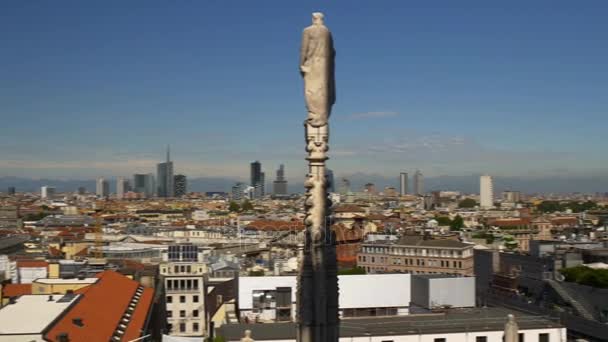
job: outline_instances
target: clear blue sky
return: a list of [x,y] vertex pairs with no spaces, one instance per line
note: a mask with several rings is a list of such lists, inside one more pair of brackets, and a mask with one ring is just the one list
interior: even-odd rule
[[606,133],[608,126],[608,2],[604,1],[396,1],[16,1],[0,1],[0,157],[0,175],[63,178],[84,178],[125,175],[154,170],[154,163],[163,158],[165,145],[171,144],[177,171],[193,176],[247,177],[249,161],[260,159],[269,178],[283,161],[288,177],[297,179],[305,173],[302,122],[306,116],[297,62],[302,28],[310,24],[310,12],[323,11],[336,43],[338,99],[332,114],[331,167],[341,174],[358,172],[396,175],[399,171],[420,168],[427,175],[462,175],[486,172],[499,176],[598,175],[608,171]]

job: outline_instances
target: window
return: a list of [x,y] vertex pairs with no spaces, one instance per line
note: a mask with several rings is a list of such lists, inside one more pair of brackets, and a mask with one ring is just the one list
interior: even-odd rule
[[186,297],[184,296],[180,296],[180,303],[185,303],[186,301]]
[[193,330],[194,332],[198,332],[199,330],[199,323],[193,323]]
[[487,337],[485,336],[477,336],[476,338],[476,342],[487,342]]
[[446,342],[446,338],[436,338],[435,337],[434,342]]
[[191,280],[193,281],[193,288],[198,289],[198,279]]
[[167,324],[166,326],[168,334],[169,333],[171,333],[172,328],[172,324]]
[[186,324],[184,323],[180,323],[180,329],[179,327],[180,332],[186,332]]
[[185,318],[186,316],[186,311],[184,310],[180,310],[180,318]]
[[174,297],[170,296],[167,296],[166,298],[166,302],[168,303],[172,303],[172,298]]
[[193,301],[194,303],[198,303],[199,301],[199,297],[198,295],[194,295],[193,297]]
[[193,310],[192,314],[194,318],[195,317],[199,317],[199,311],[197,310]]
[[524,333],[519,333],[518,336],[518,341],[521,342],[525,342]]
[[539,342],[550,342],[549,334],[547,333],[540,333],[539,336]]
[[168,318],[172,318],[172,311],[170,310],[167,311],[167,316]]

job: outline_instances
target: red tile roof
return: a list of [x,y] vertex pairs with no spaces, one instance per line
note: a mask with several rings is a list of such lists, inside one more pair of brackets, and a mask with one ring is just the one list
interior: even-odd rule
[[2,296],[5,297],[16,297],[18,296],[32,294],[32,284],[6,284],[2,289]]
[[[75,292],[84,296],[58,321],[49,329],[45,336],[48,341],[57,341],[57,336],[62,333],[67,333],[70,341],[105,342],[111,339],[135,293],[140,284],[114,271],[105,271],[99,274],[99,282]],[[149,288],[145,288],[132,314],[122,339],[126,341],[140,337],[152,305],[154,290]],[[84,326],[80,327],[72,322],[76,318],[81,318]]]
[[48,262],[41,260],[18,260],[17,263],[17,267],[20,268],[33,268],[44,267],[48,267]]

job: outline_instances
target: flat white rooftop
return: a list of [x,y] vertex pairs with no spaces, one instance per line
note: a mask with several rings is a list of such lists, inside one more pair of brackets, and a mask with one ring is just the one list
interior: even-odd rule
[[49,301],[49,295],[24,295],[16,298],[16,303],[7,305],[0,310],[0,335],[23,334],[39,334],[59,315],[80,297],[80,295],[67,296],[57,295],[53,295],[54,301]]
[[66,279],[58,278],[41,278],[37,279],[33,282],[43,284],[92,284],[96,283],[99,279],[100,278],[93,277],[91,278],[83,278],[85,279],[71,278]]

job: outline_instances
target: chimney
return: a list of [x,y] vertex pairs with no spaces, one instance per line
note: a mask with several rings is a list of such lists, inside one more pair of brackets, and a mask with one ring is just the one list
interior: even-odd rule
[[56,336],[56,340],[59,342],[69,342],[69,337],[67,333],[61,333]]
[[48,298],[49,303],[50,301],[54,301],[53,295],[49,295]]
[[84,324],[82,318],[78,317],[74,317],[72,321],[74,325],[81,327],[85,325]]

